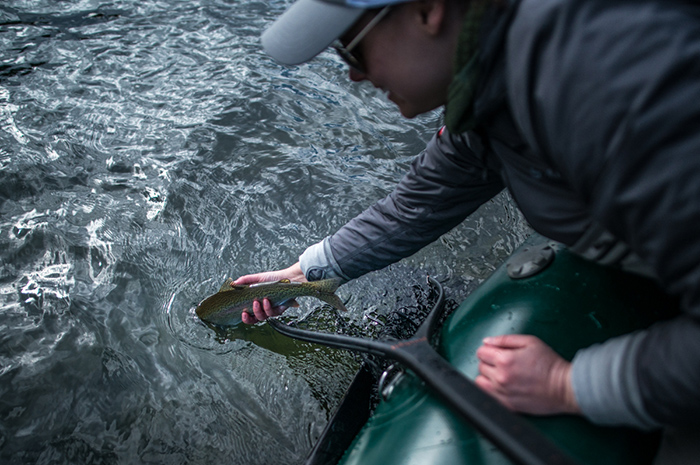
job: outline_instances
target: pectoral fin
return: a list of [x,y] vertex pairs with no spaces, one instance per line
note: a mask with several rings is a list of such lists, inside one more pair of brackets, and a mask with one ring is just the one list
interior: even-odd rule
[[288,307],[297,308],[301,305],[293,298],[290,298],[276,304],[274,305],[279,306],[283,306]]

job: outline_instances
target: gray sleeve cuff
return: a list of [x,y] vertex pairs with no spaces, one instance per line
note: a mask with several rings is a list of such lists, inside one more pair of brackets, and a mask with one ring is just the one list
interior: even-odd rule
[[645,338],[646,332],[638,332],[609,340],[578,351],[572,362],[572,385],[577,402],[584,416],[594,423],[606,425],[625,425],[645,429],[651,429],[661,426],[650,417],[643,405],[636,370],[636,361],[639,348]]
[[347,282],[351,279],[343,273],[335,259],[330,248],[330,237],[326,237],[324,240],[307,248],[299,258],[301,268],[304,274],[309,281],[315,281],[323,279],[336,278],[340,278],[343,283]]

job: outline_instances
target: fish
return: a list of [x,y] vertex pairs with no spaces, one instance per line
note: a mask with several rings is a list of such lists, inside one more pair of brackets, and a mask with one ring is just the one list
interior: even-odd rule
[[342,311],[348,311],[335,292],[341,283],[341,279],[329,279],[300,283],[284,279],[279,281],[258,283],[250,285],[240,285],[234,284],[232,279],[228,278],[221,287],[219,291],[200,302],[195,311],[197,315],[202,321],[219,326],[231,326],[239,324],[242,320],[241,314],[244,309],[251,308],[254,300],[262,301],[263,298],[268,298],[273,306],[279,306],[287,304],[297,297],[309,296],[317,298]]

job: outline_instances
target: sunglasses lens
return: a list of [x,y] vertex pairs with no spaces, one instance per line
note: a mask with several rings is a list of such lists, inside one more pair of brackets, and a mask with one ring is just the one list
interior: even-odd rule
[[336,51],[343,61],[347,64],[352,68],[361,73],[365,73],[365,69],[363,65],[357,57],[355,56],[341,45],[335,45],[334,47]]
[[364,27],[349,43],[346,48],[338,39],[333,46],[341,58],[351,67],[363,74],[367,74],[367,71],[361,60],[355,55],[353,55],[352,50],[357,47],[361,40],[368,34],[370,30],[378,24],[380,20],[388,14],[392,7],[392,5],[387,5],[378,11]]

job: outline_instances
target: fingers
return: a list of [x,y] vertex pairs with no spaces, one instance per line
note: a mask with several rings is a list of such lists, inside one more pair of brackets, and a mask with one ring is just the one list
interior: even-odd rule
[[501,352],[500,349],[487,345],[483,345],[477,349],[476,355],[478,360],[483,364],[493,366],[497,363],[498,354]]
[[490,395],[495,398],[503,405],[507,408],[511,410],[516,410],[514,406],[510,402],[508,397],[502,394],[496,385],[488,378],[482,375],[478,375],[474,382],[477,386]]
[[478,349],[476,354],[478,359],[484,364],[492,366],[500,366],[506,369],[510,367],[516,359],[518,350],[525,349],[542,343],[537,337],[529,335],[510,334],[483,338],[483,346]]
[[253,324],[264,321],[268,318],[281,315],[287,308],[286,306],[275,306],[274,308],[268,298],[264,298],[262,302],[255,300],[252,306],[252,314],[245,308],[241,315],[243,323],[248,324]]
[[503,368],[499,367],[494,364],[490,364],[480,361],[478,366],[480,375],[488,380],[494,387],[502,385],[508,380],[504,378],[503,374],[504,374]]
[[513,405],[507,401],[523,388],[522,372],[533,369],[531,357],[526,356],[532,351],[532,347],[537,346],[540,341],[537,337],[522,335],[504,335],[485,338],[482,346],[478,348],[476,354],[479,361],[479,380],[478,385],[507,405]]
[[516,352],[520,347],[516,348],[504,347],[496,345],[489,345],[485,343],[485,344],[478,348],[476,353],[477,357],[482,364],[489,366],[498,366],[507,369],[512,366],[516,357]]
[[[485,375],[492,372],[501,376],[505,373],[518,373],[524,362],[534,363],[532,358],[542,351],[545,345],[539,338],[529,335],[512,334],[484,338],[482,346],[478,348],[476,354],[480,364],[480,372]],[[508,383],[509,380],[496,380],[500,384]]]
[[[253,313],[255,317],[258,321],[264,321],[268,316],[264,310],[264,302],[262,306],[259,301],[254,301],[252,307]],[[269,306],[269,300],[265,299],[263,299],[263,301],[267,301]]]
[[522,389],[528,387],[519,384],[519,372],[511,366],[500,364],[496,364],[492,365],[480,362],[478,366],[482,386],[486,391],[495,396],[504,403],[508,403],[508,399],[521,393]]
[[293,282],[306,282],[307,280],[298,262],[284,270],[270,271],[252,274],[242,276],[233,281],[233,284],[240,285],[245,285],[254,284],[262,282],[277,281],[284,279],[288,279]]
[[496,346],[504,348],[515,349],[524,347],[532,343],[536,340],[539,340],[535,336],[519,334],[507,334],[497,336],[487,337],[482,340],[485,345]]
[[244,324],[251,325],[257,323],[258,321],[255,317],[255,316],[249,313],[248,313],[247,309],[243,311],[241,315],[242,321]]
[[[295,282],[307,282],[306,278],[298,262],[285,269],[252,274],[242,276],[233,281],[231,285],[249,285],[263,282],[278,281],[285,279]],[[278,316],[284,312],[289,306],[296,307],[300,305],[294,300],[287,302],[286,305],[273,307],[266,297],[262,302],[258,301],[254,301],[251,309],[245,309],[241,316],[243,323],[248,324],[254,324],[265,320],[270,317]]]
[[479,387],[496,398],[508,408],[525,413],[538,414],[577,413],[578,409],[570,378],[570,363],[565,360],[541,340],[533,336],[518,335],[495,336],[484,340],[484,344],[477,351],[479,373],[475,382]]
[[253,274],[242,276],[236,279],[232,284],[239,285],[246,285],[269,281],[275,281],[274,277],[271,277],[271,273],[256,273],[258,274]]

